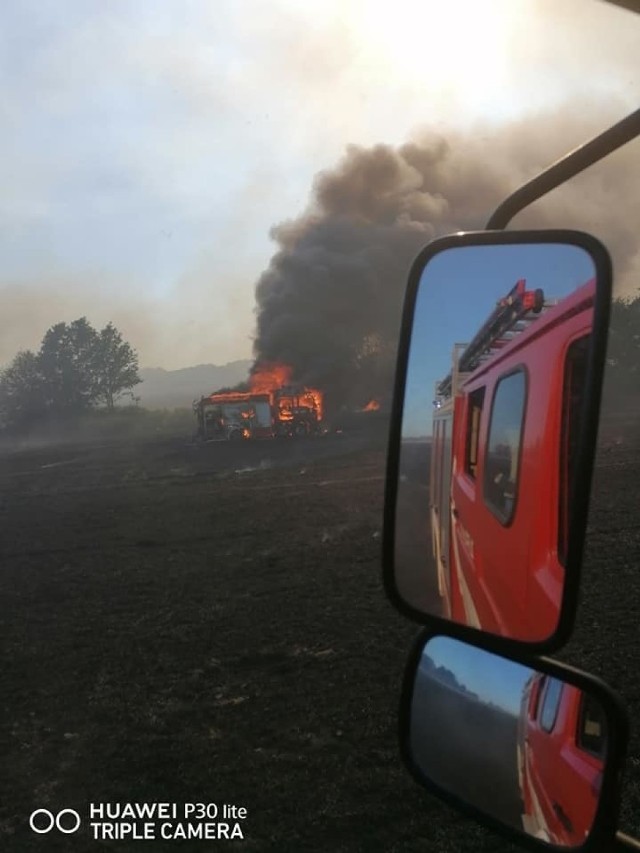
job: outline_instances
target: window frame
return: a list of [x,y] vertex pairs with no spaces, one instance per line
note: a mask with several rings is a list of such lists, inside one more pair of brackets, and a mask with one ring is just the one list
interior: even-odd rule
[[[480,455],[480,433],[482,416],[484,411],[487,387],[485,383],[467,394],[467,405],[464,456],[464,473],[476,483],[478,478],[477,473]],[[479,404],[475,402],[479,397]]]
[[[541,730],[547,734],[551,734],[555,727],[558,717],[564,689],[564,685],[562,681],[553,677],[549,677],[546,681],[544,693],[539,704],[538,714],[537,719]],[[548,727],[543,720],[545,713],[547,700],[550,689],[556,685],[560,686],[553,712],[553,717]]]
[[[568,490],[572,479],[571,474],[575,474],[573,478],[575,483],[576,456],[580,443],[581,417],[577,417],[575,446],[573,456],[573,468],[569,464],[569,436],[573,422],[571,418],[571,402],[569,393],[574,380],[575,370],[575,360],[569,364],[573,348],[586,345],[586,361],[583,367],[583,380],[588,368],[588,359],[590,334],[576,336],[568,343],[564,355],[562,373],[562,395],[558,471],[559,475],[558,484],[558,528],[556,548],[559,564],[564,568],[566,564],[571,524],[571,495]],[[583,400],[579,403],[581,410]]]
[[[529,373],[525,364],[521,364],[500,375],[494,384],[491,394],[491,406],[486,438],[483,449],[482,465],[483,469],[482,488],[483,501],[485,505],[502,526],[509,527],[513,522],[517,509],[521,471],[523,436],[529,397]],[[517,456],[517,475],[514,485],[514,493],[513,502],[510,513],[506,514],[492,502],[487,487],[487,473],[489,468],[488,463],[490,456],[489,450],[491,439],[496,400],[502,382],[518,374],[522,374],[524,378],[524,393],[522,409],[519,427],[519,434]]]
[[590,756],[603,762],[607,759],[607,725],[606,714],[601,705],[603,734],[601,735],[602,745],[601,750],[597,751],[591,748],[583,742],[582,736],[584,732],[585,711],[589,700],[594,700],[594,697],[587,693],[582,692],[580,699],[580,703],[577,722],[575,743],[576,741],[576,747]]

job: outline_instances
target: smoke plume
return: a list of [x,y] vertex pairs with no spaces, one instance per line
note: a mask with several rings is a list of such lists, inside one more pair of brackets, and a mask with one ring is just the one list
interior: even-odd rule
[[[441,136],[427,131],[402,146],[349,147],[339,165],[316,176],[310,205],[302,216],[274,227],[271,235],[279,247],[256,286],[257,328],[254,346],[256,360],[292,364],[295,379],[327,390],[331,404],[363,404],[373,397],[389,398],[402,301],[409,268],[417,253],[433,238],[453,231],[482,229],[496,205],[523,182],[619,118],[623,111],[603,110],[596,120],[592,104],[585,114],[592,119],[576,119],[576,104],[569,114],[533,117],[505,128]],[[567,227],[590,231],[604,241],[615,259],[618,291],[631,292],[640,266],[636,226],[640,203],[629,176],[633,174],[639,144],[632,143],[518,216],[513,227]]]

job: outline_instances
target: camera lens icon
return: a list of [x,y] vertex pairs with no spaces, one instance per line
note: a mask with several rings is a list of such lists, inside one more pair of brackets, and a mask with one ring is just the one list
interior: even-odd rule
[[51,831],[55,826],[62,834],[71,834],[75,832],[79,829],[81,822],[80,816],[74,809],[63,809],[55,815],[50,811],[46,809],[37,809],[30,815],[29,824],[32,831],[38,834],[45,834]]

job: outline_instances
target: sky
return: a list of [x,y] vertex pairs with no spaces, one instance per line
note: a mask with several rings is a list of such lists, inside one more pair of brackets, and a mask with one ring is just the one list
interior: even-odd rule
[[[97,327],[112,320],[139,352],[141,367],[177,368],[251,357],[255,320],[254,286],[275,252],[271,228],[297,216],[308,206],[316,174],[337,164],[349,145],[402,144],[425,131],[463,131],[489,141],[513,121],[574,103],[593,103],[594,119],[604,106],[618,118],[637,106],[639,92],[636,51],[640,23],[630,13],[599,2],[536,0],[437,3],[396,0],[392,5],[365,0],[136,0],[8,0],[0,5],[0,186],[0,365],[6,364],[19,349],[36,347],[49,325],[84,315]],[[567,132],[557,156],[583,140]]]
[[436,666],[443,666],[455,675],[459,683],[485,701],[495,704],[514,714],[519,715],[522,695],[525,683],[532,674],[532,670],[508,659],[448,637],[435,637],[426,644],[423,654],[429,656]]

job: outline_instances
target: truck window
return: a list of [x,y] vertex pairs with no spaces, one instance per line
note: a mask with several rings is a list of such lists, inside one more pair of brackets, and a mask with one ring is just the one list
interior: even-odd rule
[[555,724],[560,702],[563,687],[562,682],[550,677],[548,677],[539,716],[540,727],[547,733],[551,732]]
[[526,376],[523,369],[499,379],[494,394],[484,467],[484,499],[489,508],[502,524],[507,524],[511,521],[515,509],[518,481],[520,448],[523,425],[526,394]]
[[547,676],[537,676],[532,683],[531,695],[529,709],[529,718],[533,720],[537,719],[539,706],[540,702],[540,698],[543,692]]
[[465,460],[464,469],[467,474],[475,479],[477,472],[477,467],[480,423],[485,393],[484,387],[470,393],[468,399],[468,409],[465,452]]
[[565,565],[570,525],[571,485],[574,481],[576,469],[576,459],[580,422],[580,412],[583,398],[582,391],[585,385],[589,339],[588,335],[573,342],[568,349],[565,362],[563,389],[563,402],[559,466],[560,470],[558,544],[558,556],[560,564]]
[[587,752],[604,760],[606,748],[606,717],[601,704],[596,698],[588,694],[582,694],[577,735],[577,746]]

